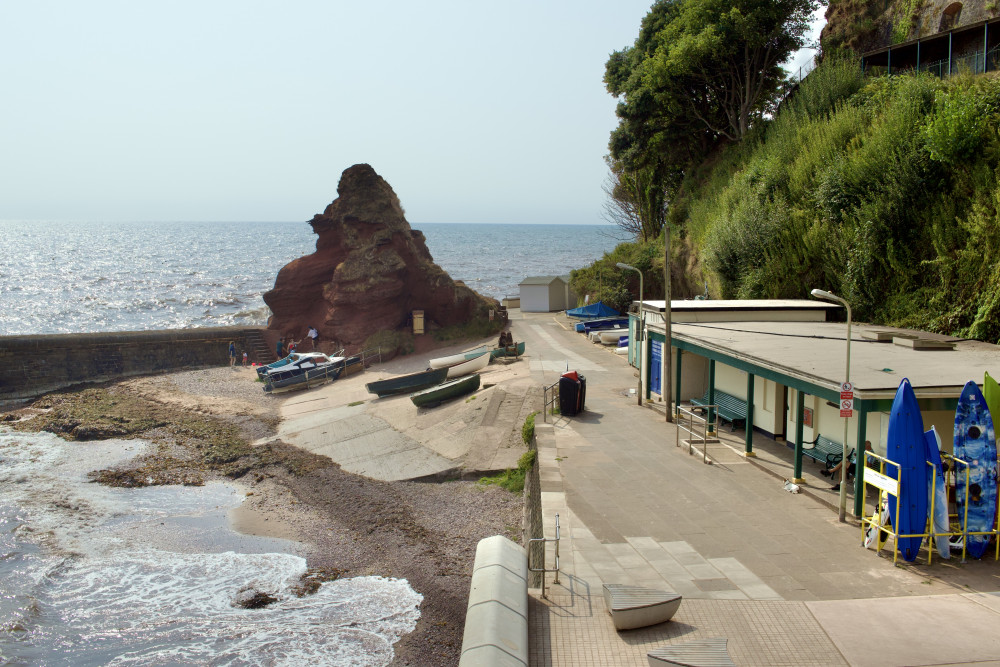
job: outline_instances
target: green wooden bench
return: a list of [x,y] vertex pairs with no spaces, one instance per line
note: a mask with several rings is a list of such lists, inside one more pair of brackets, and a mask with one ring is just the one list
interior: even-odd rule
[[843,456],[842,443],[834,441],[822,435],[819,435],[812,441],[803,442],[802,449],[803,455],[825,465],[825,469],[831,469],[841,461]]
[[[724,420],[730,422],[731,426],[731,430],[735,430],[737,422],[746,423],[747,402],[736,397],[716,389],[714,403],[718,406],[716,410],[719,417]],[[692,404],[703,408],[711,404],[709,401],[709,393],[707,389],[702,398],[696,398],[691,400]]]

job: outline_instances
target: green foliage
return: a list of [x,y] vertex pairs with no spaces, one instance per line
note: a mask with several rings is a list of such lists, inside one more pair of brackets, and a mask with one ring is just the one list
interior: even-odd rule
[[927,149],[932,159],[945,163],[968,159],[981,144],[984,131],[991,112],[995,113],[995,108],[991,108],[991,100],[987,100],[962,86],[950,91],[938,91],[935,100],[933,112],[928,116],[922,128],[922,135]]
[[397,354],[404,355],[411,353],[414,349],[414,341],[413,334],[408,331],[388,330],[382,330],[368,337],[363,344],[363,349],[368,349],[381,348],[382,357],[391,357]]
[[469,321],[433,331],[432,334],[435,340],[442,341],[462,340],[482,338],[491,336],[501,330],[505,323],[499,318],[495,317],[492,321],[485,317],[475,317]]
[[482,485],[497,485],[513,493],[522,493],[524,488],[525,478],[528,472],[530,471],[536,460],[536,450],[527,450],[519,459],[517,469],[508,469],[494,476],[481,478],[478,483]]
[[[955,76],[944,81],[924,74],[863,79],[855,62],[828,59],[807,78],[767,127],[721,149],[686,173],[672,200],[666,219],[691,244],[715,298],[806,298],[811,288],[828,289],[850,300],[857,320],[923,329],[1000,343],[1000,102],[1000,76]],[[632,271],[616,276],[611,268],[618,260],[639,266],[648,247],[650,263],[644,266],[646,296],[662,294],[660,248],[641,243],[621,245],[592,266],[573,274],[578,294],[591,293],[599,274],[604,278],[600,296],[611,302],[623,287],[636,294]]]
[[534,437],[535,429],[535,417],[538,413],[538,411],[534,411],[527,417],[522,427],[521,433],[523,442],[527,445],[531,443]]

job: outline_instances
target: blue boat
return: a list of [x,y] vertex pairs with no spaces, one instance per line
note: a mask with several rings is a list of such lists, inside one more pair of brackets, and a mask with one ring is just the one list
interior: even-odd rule
[[572,309],[566,311],[567,316],[582,319],[590,319],[606,317],[621,316],[620,312],[608,306],[601,301],[596,303]]
[[614,316],[612,317],[607,317],[590,319],[574,324],[575,332],[582,333],[601,328],[611,328],[615,326],[625,326],[629,322],[627,317]]

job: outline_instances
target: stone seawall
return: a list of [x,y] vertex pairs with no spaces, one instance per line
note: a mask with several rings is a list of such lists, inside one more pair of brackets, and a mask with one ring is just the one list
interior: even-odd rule
[[248,334],[251,338],[263,336],[263,329],[236,327],[217,327],[174,330],[22,336],[0,336],[0,404],[26,400],[51,391],[82,383],[101,382],[123,378],[169,371],[228,364],[228,343],[233,340],[237,349],[239,364],[244,350],[248,351],[251,361],[255,360],[253,351],[248,343]]

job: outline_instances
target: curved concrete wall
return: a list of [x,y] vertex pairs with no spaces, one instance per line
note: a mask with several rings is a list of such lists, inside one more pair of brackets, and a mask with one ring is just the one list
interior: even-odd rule
[[190,329],[0,337],[0,404],[36,397],[44,393],[82,383],[99,382],[171,370],[228,364],[228,342],[234,340],[239,356],[246,347],[246,329],[239,327],[191,328]]
[[472,578],[460,663],[460,667],[528,666],[528,608],[527,583],[528,569],[527,554],[523,548],[502,536],[493,536],[482,540],[478,543]]

